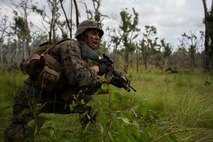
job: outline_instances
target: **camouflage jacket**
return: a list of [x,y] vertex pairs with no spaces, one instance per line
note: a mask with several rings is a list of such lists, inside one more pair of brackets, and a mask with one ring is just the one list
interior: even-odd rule
[[63,69],[62,74],[64,74],[65,77],[67,81],[69,87],[77,89],[77,88],[81,88],[87,86],[92,86],[97,83],[97,73],[93,70],[89,68],[89,64],[87,59],[83,57],[82,58],[81,49],[81,45],[76,41],[72,39],[68,39],[70,40],[65,40],[59,43],[50,51],[50,55],[51,55],[57,59],[61,64]]

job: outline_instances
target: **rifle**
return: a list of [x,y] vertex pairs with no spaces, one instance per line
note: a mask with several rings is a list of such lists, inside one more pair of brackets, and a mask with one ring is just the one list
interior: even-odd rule
[[[85,57],[94,61],[96,61],[101,64],[105,64],[107,68],[107,74],[106,72],[105,77],[106,79],[108,84],[111,84],[119,88],[123,88],[129,92],[131,89],[136,92],[136,90],[131,86],[130,81],[125,75],[118,71],[112,66],[114,62],[113,61],[110,57],[104,54],[103,53],[103,57],[100,56],[86,44],[85,43],[82,47],[82,55]],[[112,76],[113,76],[111,80],[110,77]]]

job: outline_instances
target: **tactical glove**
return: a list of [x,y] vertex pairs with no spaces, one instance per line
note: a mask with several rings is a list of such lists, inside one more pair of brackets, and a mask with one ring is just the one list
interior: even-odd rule
[[107,71],[107,66],[104,64],[102,63],[97,66],[99,66],[99,70],[98,75],[100,75],[100,76],[105,74]]

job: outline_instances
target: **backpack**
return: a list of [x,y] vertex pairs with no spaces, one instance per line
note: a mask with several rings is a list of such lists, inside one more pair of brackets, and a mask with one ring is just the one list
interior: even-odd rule
[[30,56],[30,57],[25,60],[22,61],[20,65],[20,68],[22,72],[28,74],[35,83],[36,86],[47,91],[53,91],[56,85],[60,78],[62,68],[59,62],[55,58],[48,54],[48,51],[54,47],[55,45],[51,42],[46,42],[39,45],[38,49],[33,52]]

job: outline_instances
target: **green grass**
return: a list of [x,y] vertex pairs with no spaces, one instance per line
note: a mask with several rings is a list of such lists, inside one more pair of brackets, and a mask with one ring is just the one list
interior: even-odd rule
[[[23,82],[26,77],[26,76],[17,71],[12,72],[0,71],[0,107],[0,137],[3,138],[3,132],[4,130],[8,124],[11,118],[12,112],[13,98],[16,92],[23,83]],[[2,140],[3,142],[3,139]]]
[[[101,141],[106,142],[110,141],[117,142],[136,142],[140,141],[145,142],[177,142],[181,141],[186,142],[209,142],[213,141],[213,76],[208,74],[204,74],[200,72],[184,72],[176,74],[166,74],[159,71],[153,71],[151,72],[131,72],[130,75],[132,85],[138,92],[128,92],[110,85],[109,87],[110,93],[109,95],[96,95],[94,101],[90,102],[90,104],[96,104],[99,110],[99,114],[97,118],[97,123],[89,125],[85,131],[82,131],[79,121],[78,114],[63,115],[49,114],[41,114],[41,116],[45,117],[46,121],[41,130],[36,135],[36,142],[60,141],[67,142],[73,141],[76,142],[84,141],[88,142]],[[0,75],[1,86],[0,97],[1,102],[0,104],[1,108],[12,105],[12,99],[15,93],[22,84],[26,76],[19,73],[6,73]],[[5,128],[11,115],[12,108],[0,110],[0,135],[1,137]],[[33,121],[28,125],[33,125]]]

